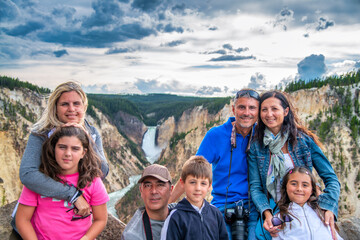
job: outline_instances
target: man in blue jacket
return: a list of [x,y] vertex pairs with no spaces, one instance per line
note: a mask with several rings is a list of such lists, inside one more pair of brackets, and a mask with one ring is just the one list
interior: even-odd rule
[[[259,94],[255,91],[248,88],[238,91],[234,99],[232,109],[234,117],[230,117],[226,123],[209,130],[201,143],[196,155],[204,156],[212,165],[213,176],[212,191],[213,198],[211,203],[217,207],[225,216],[225,207],[230,213],[237,207],[245,209],[249,209],[248,179],[248,167],[246,157],[246,153],[249,148],[250,140],[258,116],[259,108]],[[247,222],[248,232],[248,239],[255,239],[255,230],[258,214],[251,202],[251,211]],[[184,191],[179,184],[176,184],[169,202],[176,201]],[[227,222],[227,228],[230,240],[232,239],[231,224]]]

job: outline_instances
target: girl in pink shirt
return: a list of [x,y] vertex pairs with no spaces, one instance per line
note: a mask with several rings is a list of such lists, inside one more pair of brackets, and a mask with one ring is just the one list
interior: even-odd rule
[[60,200],[40,195],[24,187],[20,197],[18,211],[16,215],[16,225],[23,240],[30,239],[75,239],[88,240],[93,239],[101,233],[105,226],[107,221],[107,212],[106,203],[109,199],[105,188],[101,180],[100,160],[91,146],[91,139],[81,127],[67,126],[57,129],[43,145],[40,169],[44,174],[57,181],[61,182],[65,185],[77,187],[80,191],[78,197],[83,196],[92,208],[92,214],[85,216],[77,215],[77,210],[74,205],[64,200]]

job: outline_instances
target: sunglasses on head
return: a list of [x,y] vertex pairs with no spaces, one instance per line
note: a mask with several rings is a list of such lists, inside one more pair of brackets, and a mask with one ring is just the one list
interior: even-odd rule
[[278,226],[286,222],[290,222],[294,219],[292,217],[288,215],[284,215],[283,218],[284,216],[284,220],[283,220],[278,217],[273,217],[271,221],[272,221],[273,226]]
[[236,99],[240,98],[241,97],[249,96],[259,101],[260,100],[260,96],[256,91],[252,90],[241,90],[237,92],[236,95]]
[[84,219],[88,217],[93,213],[90,211],[90,214],[84,216],[78,215],[77,214],[78,210],[74,205],[74,207],[67,210],[66,212],[68,212],[72,210],[74,210],[74,215],[72,217],[71,221],[76,221],[82,219]]

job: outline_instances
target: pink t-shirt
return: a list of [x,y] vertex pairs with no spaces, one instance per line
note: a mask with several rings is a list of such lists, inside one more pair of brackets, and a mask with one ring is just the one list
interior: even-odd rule
[[[92,224],[92,216],[83,219],[79,219],[75,221],[71,221],[74,212],[73,210],[67,211],[73,207],[73,206],[66,201],[42,196],[30,190],[24,186],[20,197],[19,202],[24,205],[36,207],[31,221],[39,240],[46,239],[52,240],[57,239],[79,239],[85,234]],[[84,197],[90,206],[100,205],[105,203],[110,199],[106,191],[105,187],[100,178],[95,178],[91,185],[82,189]],[[79,175],[76,172],[75,174],[63,176],[66,178],[66,182],[75,186],[77,185]]]

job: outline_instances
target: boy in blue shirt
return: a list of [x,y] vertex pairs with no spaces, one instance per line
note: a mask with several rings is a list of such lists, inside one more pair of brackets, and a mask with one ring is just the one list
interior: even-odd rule
[[178,240],[182,239],[191,240],[191,239],[198,240],[209,240],[214,239],[227,240],[228,236],[224,220],[222,214],[215,206],[211,205],[204,199],[210,189],[212,181],[212,171],[211,166],[205,158],[201,156],[194,156],[187,160],[182,169],[180,183],[183,187],[185,191],[186,197],[179,202],[167,218],[164,224],[161,235],[161,240]]

